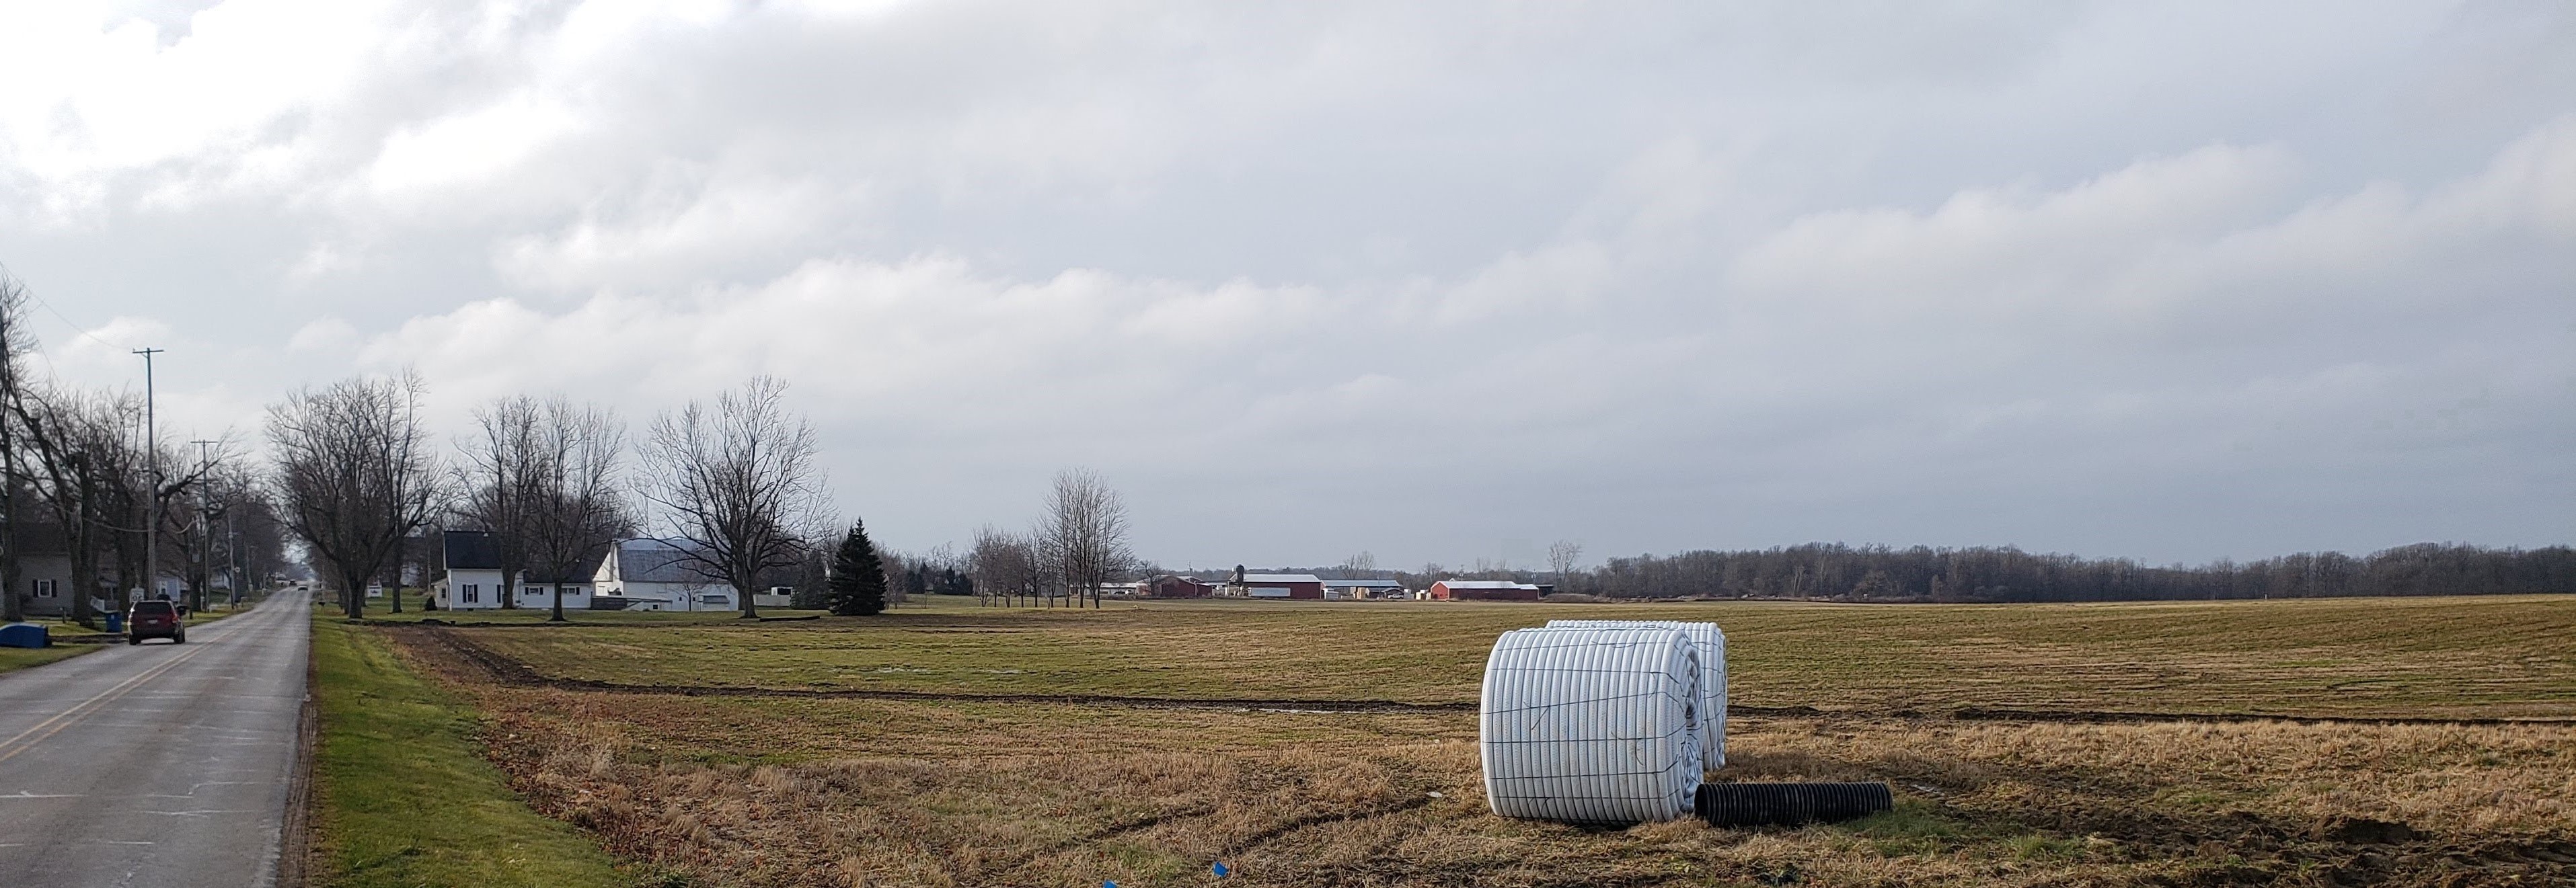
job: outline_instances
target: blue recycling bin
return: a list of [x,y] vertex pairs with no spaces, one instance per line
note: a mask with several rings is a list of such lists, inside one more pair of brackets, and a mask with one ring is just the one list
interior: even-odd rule
[[111,634],[123,632],[124,614],[112,612],[105,614],[105,631]]
[[46,626],[24,623],[7,624],[0,626],[0,647],[43,648],[49,646],[49,634]]

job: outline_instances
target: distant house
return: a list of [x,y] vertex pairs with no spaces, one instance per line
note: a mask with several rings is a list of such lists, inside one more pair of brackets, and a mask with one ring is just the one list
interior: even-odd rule
[[600,608],[673,611],[734,610],[740,606],[732,587],[724,580],[711,578],[691,556],[686,541],[642,538],[621,540],[610,548],[595,577]]
[[1244,574],[1234,586],[1235,594],[1252,598],[1319,600],[1324,598],[1325,582],[1313,574]]
[[1432,584],[1428,597],[1435,600],[1539,601],[1545,591],[1541,586],[1509,581],[1443,580]]
[[442,534],[441,555],[445,577],[431,588],[433,599],[440,609],[458,610],[499,608],[502,576],[497,546],[488,532],[451,530]]
[[[431,593],[439,608],[457,610],[492,609],[501,608],[502,574],[497,545],[488,531],[444,531],[439,549],[445,576],[431,586]],[[541,575],[522,570],[516,579],[513,602],[521,608],[552,608],[557,587],[561,588],[565,609],[591,609],[593,605],[593,576],[597,571],[595,563],[579,565],[561,577]],[[370,585],[371,596],[380,587]]]
[[1324,597],[1329,600],[1403,599],[1412,597],[1398,580],[1335,579],[1325,581]]
[[[11,591],[19,595],[27,616],[66,616],[72,613],[75,585],[72,581],[72,567],[67,540],[60,525],[27,521],[21,527],[15,540],[19,571],[18,588]],[[103,606],[108,602],[107,590],[95,577],[90,585],[94,603]]]
[[1167,574],[1152,578],[1144,583],[1141,592],[1145,597],[1160,598],[1205,598],[1213,594],[1218,587],[1214,584],[1194,577]]

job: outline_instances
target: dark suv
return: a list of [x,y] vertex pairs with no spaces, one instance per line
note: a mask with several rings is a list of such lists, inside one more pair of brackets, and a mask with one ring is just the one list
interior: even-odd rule
[[185,626],[180,613],[171,601],[146,600],[132,603],[127,620],[128,644],[139,644],[147,637],[169,638],[175,643],[185,643]]

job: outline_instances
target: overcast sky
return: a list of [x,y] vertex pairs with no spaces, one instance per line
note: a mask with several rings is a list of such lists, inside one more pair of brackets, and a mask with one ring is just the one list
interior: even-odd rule
[[1058,468],[1095,467],[1128,497],[1140,554],[1173,566],[1332,564],[1365,549],[1386,565],[1532,563],[1559,537],[1606,555],[1831,541],[2019,547],[2170,562],[2453,540],[2528,547],[2576,540],[2576,7],[2560,2],[1657,4],[472,3],[13,3],[0,12],[0,260],[39,295],[40,368],[85,385],[141,386],[140,346],[157,346],[164,432],[258,438],[263,407],[291,387],[417,366],[445,423],[498,394],[560,392],[613,405],[631,420],[773,373],[821,429],[838,504],[898,549],[965,541],[978,523],[1024,524]]

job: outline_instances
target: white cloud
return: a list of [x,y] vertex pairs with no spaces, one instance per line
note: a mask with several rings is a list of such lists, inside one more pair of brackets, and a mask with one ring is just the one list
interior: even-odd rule
[[458,188],[474,193],[513,172],[547,145],[582,127],[577,110],[543,98],[523,94],[421,125],[400,127],[388,137],[365,178],[376,197],[405,204]]
[[[2576,270],[2576,105],[2543,74],[2576,65],[2528,28],[2411,5],[2159,13],[2078,4],[2043,15],[1907,7],[1859,20],[1835,10],[1533,8],[1469,16],[1372,4],[1167,8],[878,3],[293,4],[231,0],[175,27],[51,3],[1,13],[0,256],[103,335],[152,337],[216,379],[170,389],[206,422],[253,419],[265,393],[350,372],[421,366],[448,416],[502,392],[557,389],[619,405],[631,418],[771,372],[826,426],[846,504],[909,546],[1022,514],[1047,471],[1087,462],[1129,486],[1154,555],[1293,562],[1371,548],[1393,559],[1471,560],[1498,538],[1586,537],[1602,551],[1832,539],[2018,544],[2166,558],[2453,538],[2529,543],[2570,522],[2563,490]],[[57,343],[67,376],[122,383],[131,356]],[[2475,83],[2474,104],[2429,108],[2417,83]]]
[[354,325],[335,317],[326,317],[302,324],[286,342],[288,350],[324,355],[335,353],[351,353],[364,337]]

